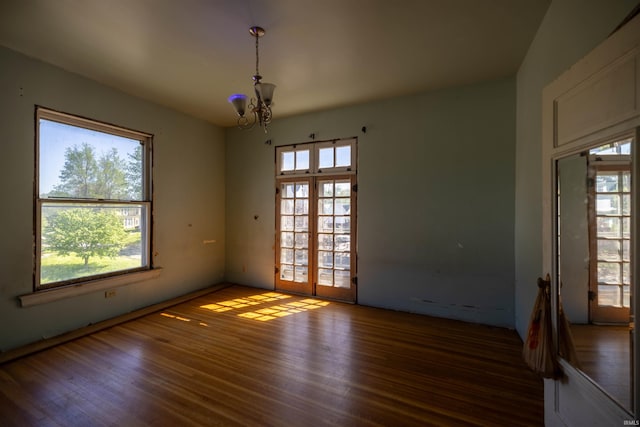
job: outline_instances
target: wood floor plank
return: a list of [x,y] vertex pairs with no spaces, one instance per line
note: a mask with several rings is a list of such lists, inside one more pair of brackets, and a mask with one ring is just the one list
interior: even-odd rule
[[127,426],[145,425],[168,426],[236,425],[241,426],[422,426],[426,425],[537,426],[543,424],[543,382],[526,368],[521,356],[521,342],[514,331],[431,317],[338,303],[238,286],[232,286],[0,366],[0,417],[4,425]]

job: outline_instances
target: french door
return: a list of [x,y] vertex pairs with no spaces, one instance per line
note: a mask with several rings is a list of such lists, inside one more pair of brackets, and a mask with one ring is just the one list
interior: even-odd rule
[[590,205],[589,214],[591,255],[590,270],[590,321],[594,323],[629,323],[631,272],[630,264],[631,258],[631,174],[630,161],[605,162],[594,162],[590,169]]
[[275,278],[276,288],[280,290],[353,302],[356,300],[356,205],[355,174],[282,178],[277,181],[276,200],[276,259]]

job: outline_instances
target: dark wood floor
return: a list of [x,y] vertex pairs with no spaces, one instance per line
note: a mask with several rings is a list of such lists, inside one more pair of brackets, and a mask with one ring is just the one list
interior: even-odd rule
[[514,331],[422,316],[345,304],[234,286],[0,366],[0,424],[4,426],[210,426],[223,425],[254,426],[362,426],[461,425],[510,426],[543,424],[543,382],[527,370],[521,356],[522,343]]
[[631,351],[630,331],[629,326],[611,325],[573,324],[571,327],[580,369],[597,383],[616,400],[626,408],[631,409],[632,384]]

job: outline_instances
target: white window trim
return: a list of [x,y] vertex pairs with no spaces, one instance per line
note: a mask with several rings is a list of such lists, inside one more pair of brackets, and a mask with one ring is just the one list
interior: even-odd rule
[[142,271],[138,271],[100,279],[78,283],[71,285],[37,291],[29,294],[23,295],[18,297],[22,307],[26,307],[48,303],[68,298],[120,287],[152,279],[159,276],[162,269],[156,268]]

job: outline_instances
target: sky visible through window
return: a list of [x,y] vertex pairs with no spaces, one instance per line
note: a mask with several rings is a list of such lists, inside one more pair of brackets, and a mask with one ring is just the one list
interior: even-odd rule
[[93,130],[86,129],[40,118],[39,124],[40,128],[39,191],[41,197],[45,197],[55,186],[60,184],[60,174],[64,167],[66,150],[75,146],[80,146],[85,143],[93,147],[98,158],[113,148],[117,150],[120,158],[125,160],[140,147],[140,141]]

